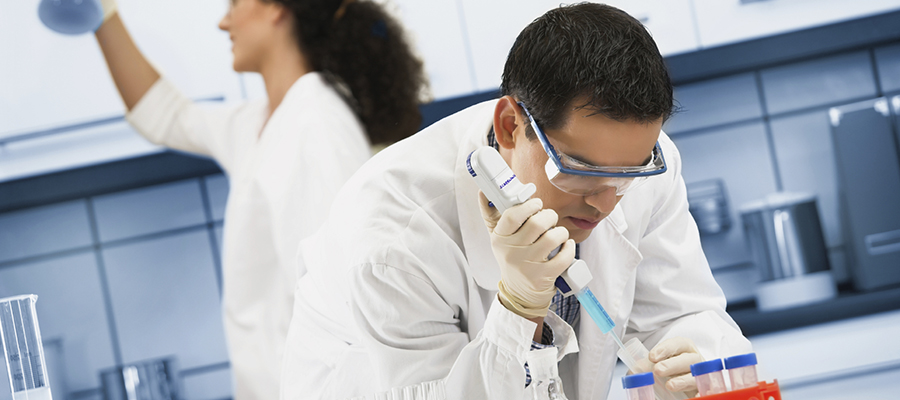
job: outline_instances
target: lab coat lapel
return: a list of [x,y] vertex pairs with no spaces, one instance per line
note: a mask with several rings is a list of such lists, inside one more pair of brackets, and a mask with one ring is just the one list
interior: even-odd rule
[[[269,115],[267,120],[265,114],[261,116],[261,120],[260,129],[253,132],[254,137],[248,144],[250,147],[250,156],[247,161],[247,168],[243,169],[252,172],[248,175],[252,176],[256,170],[267,163],[266,154],[272,154],[284,151],[284,149],[270,149],[274,145],[287,146],[276,137],[287,132],[295,134],[290,128],[285,129],[285,124],[290,125],[290,121],[286,121],[285,109],[294,109],[302,105],[291,103],[297,103],[299,99],[297,86],[300,79],[297,80],[286,93],[280,105]],[[264,109],[264,113],[268,113],[268,105]]]
[[483,118],[479,117],[470,127],[460,142],[456,159],[454,179],[457,210],[463,245],[463,250],[467,260],[465,267],[467,278],[468,291],[467,295],[469,304],[467,321],[471,340],[483,326],[490,304],[491,294],[496,293],[500,277],[500,270],[491,248],[489,233],[481,215],[478,202],[478,186],[467,171],[466,160],[469,154],[477,148],[487,145],[486,136],[490,128],[494,102],[483,105]]
[[[597,227],[589,238],[581,246],[581,258],[587,262],[593,276],[589,287],[616,324],[614,331],[621,337],[624,332],[633,297],[633,292],[624,290],[633,282],[637,266],[642,259],[640,251],[622,235],[628,226],[620,205]],[[578,341],[580,349],[578,360],[578,398],[590,399],[599,398],[605,399],[608,393],[609,377],[615,365],[617,346],[610,335],[604,335],[583,309],[579,317]]]
[[[498,284],[500,279],[500,270],[492,251],[489,233],[481,215],[478,200],[478,187],[474,180],[469,173],[466,164],[467,156],[477,148],[487,145],[486,137],[492,124],[490,114],[486,114],[484,119],[472,124],[463,141],[460,145],[456,160],[455,175],[455,190],[460,227],[467,261],[466,270],[469,276],[473,277],[478,286],[486,290],[497,291]],[[485,107],[485,111],[493,112],[493,107]]]

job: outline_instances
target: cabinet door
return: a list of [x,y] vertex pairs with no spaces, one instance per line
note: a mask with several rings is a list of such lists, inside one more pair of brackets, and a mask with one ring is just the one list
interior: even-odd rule
[[[560,6],[559,0],[459,0],[462,6],[468,40],[475,72],[476,91],[494,90],[499,86],[502,72],[508,53],[520,31],[535,19],[551,9]],[[698,45],[690,10],[690,0],[614,0],[604,2],[622,9],[643,22],[653,35],[662,54],[666,55],[695,50]]]
[[398,7],[397,12],[412,44],[424,61],[424,65],[430,84],[432,96],[436,99],[462,96],[475,91],[474,83],[469,56],[464,39],[461,9],[457,0],[394,0]]
[[474,72],[476,91],[496,90],[500,86],[502,72],[508,53],[520,31],[535,19],[551,9],[559,6],[559,1],[549,0],[460,0],[465,26],[465,34],[468,40]]
[[[51,31],[40,22],[37,15],[38,0],[5,2],[0,18],[0,52],[6,62],[0,63],[0,137],[75,124],[124,114],[124,107],[113,84],[104,60],[93,35],[66,36]],[[136,42],[147,57],[187,95],[193,98],[215,97],[240,98],[240,89],[237,76],[231,68],[230,42],[227,34],[218,30],[217,23],[227,10],[228,2],[220,0],[157,0],[151,1],[119,0],[120,14]]]
[[642,22],[652,34],[662,55],[667,56],[697,50],[699,45],[699,38],[696,31],[694,17],[692,11],[691,0],[610,0],[606,3],[624,10]]
[[895,0],[858,0],[854,1],[836,0],[694,0],[701,48],[713,47],[736,42],[853,19],[885,12],[900,8],[900,4]]

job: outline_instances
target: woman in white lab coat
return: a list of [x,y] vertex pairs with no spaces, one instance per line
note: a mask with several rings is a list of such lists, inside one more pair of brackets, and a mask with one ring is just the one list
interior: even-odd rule
[[218,110],[201,109],[183,95],[142,56],[127,33],[112,0],[104,0],[105,21],[95,34],[128,111],[126,119],[151,142],[213,157],[229,176],[230,189],[225,216],[223,248],[224,291],[223,296],[224,321],[234,381],[234,399],[277,399],[283,348],[291,313],[297,271],[295,265],[298,241],[318,228],[338,189],[370,155],[370,144],[390,143],[413,133],[419,127],[418,98],[424,83],[421,62],[412,56],[400,26],[377,5],[369,1],[311,0],[233,0],[219,27],[231,35],[236,72],[259,72],[265,81],[267,99]]

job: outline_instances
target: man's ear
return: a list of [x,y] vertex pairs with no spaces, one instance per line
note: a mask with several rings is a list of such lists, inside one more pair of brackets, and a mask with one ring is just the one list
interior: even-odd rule
[[517,131],[523,123],[523,114],[519,111],[520,109],[516,101],[513,97],[507,95],[499,99],[495,108],[493,125],[496,141],[500,147],[510,149],[515,147],[516,140],[524,139],[524,134],[520,138],[516,136]]

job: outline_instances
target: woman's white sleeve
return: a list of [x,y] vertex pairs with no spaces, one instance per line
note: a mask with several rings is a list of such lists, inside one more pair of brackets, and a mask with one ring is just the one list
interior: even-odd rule
[[153,143],[179,150],[212,157],[221,163],[228,157],[231,138],[227,134],[233,110],[211,110],[203,109],[180,92],[171,82],[164,78],[159,78],[133,108],[125,115],[126,119],[140,134]]

